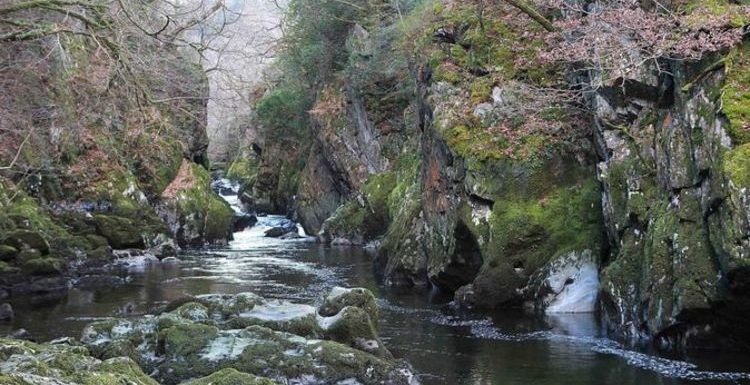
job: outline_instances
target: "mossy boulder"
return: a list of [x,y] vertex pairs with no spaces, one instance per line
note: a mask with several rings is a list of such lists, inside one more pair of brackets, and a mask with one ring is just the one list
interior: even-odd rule
[[[116,355],[132,357],[145,371],[157,373],[156,378],[162,384],[173,385],[203,376],[210,376],[210,380],[222,380],[225,374],[232,374],[227,378],[252,378],[238,372],[264,377],[282,383],[311,380],[317,383],[333,383],[353,379],[363,384],[409,384],[414,377],[408,364],[394,360],[379,340],[369,313],[360,307],[347,306],[332,317],[322,318],[317,315],[317,309],[310,306],[268,302],[248,293],[235,296],[225,295],[199,296],[172,306],[176,308],[170,312],[131,320],[112,319],[89,324],[84,330],[81,340],[96,357],[107,358]],[[317,338],[339,339],[342,343]],[[289,333],[283,330],[293,330],[299,334]],[[249,324],[239,325],[240,320]],[[329,330],[324,331],[321,323]]]
[[276,385],[278,383],[266,378],[256,376],[251,374],[243,373],[231,368],[227,368],[214,373],[209,376],[198,379],[188,381],[181,384],[182,385]]
[[158,383],[143,373],[136,363],[127,358],[114,358],[103,361],[91,357],[85,347],[61,344],[57,345],[38,344],[27,341],[0,339],[0,358],[4,363],[0,368],[0,383],[14,385],[58,384],[75,385],[118,385],[122,384],[143,385],[157,385]]
[[37,258],[26,261],[21,265],[23,271],[31,275],[36,275],[59,274],[65,271],[65,261],[59,258],[46,257],[44,258]]
[[143,230],[137,223],[130,219],[113,215],[98,214],[94,217],[98,234],[105,238],[112,247],[116,249],[139,248],[144,248],[145,244]]
[[25,248],[38,250],[44,254],[48,253],[50,249],[49,243],[47,241],[38,231],[30,230],[17,230],[9,233],[5,238],[5,243],[19,250]]
[[378,327],[379,313],[375,296],[371,291],[363,288],[350,288],[334,287],[326,298],[323,304],[319,308],[318,312],[321,316],[328,317],[334,316],[342,311],[346,307],[351,306],[360,308],[366,312],[376,328]]
[[12,246],[8,245],[0,245],[0,261],[7,261],[13,259],[18,253],[18,249]]
[[206,244],[226,243],[231,236],[233,225],[233,210],[210,187],[210,177],[208,171],[200,165],[183,160],[180,170],[175,178],[161,195],[161,201],[158,208],[159,214],[166,223],[180,246],[202,246]]

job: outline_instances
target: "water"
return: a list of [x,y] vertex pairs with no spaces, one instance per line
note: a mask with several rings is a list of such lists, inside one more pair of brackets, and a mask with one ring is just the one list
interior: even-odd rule
[[547,384],[750,384],[749,376],[740,372],[749,370],[750,356],[708,353],[689,357],[660,357],[654,353],[624,349],[617,343],[603,337],[599,326],[592,316],[584,315],[539,318],[516,312],[478,315],[451,313],[444,304],[450,299],[432,292],[394,290],[379,286],[373,274],[371,254],[359,248],[331,248],[314,244],[305,239],[286,241],[262,237],[262,230],[281,221],[278,217],[262,218],[258,226],[237,234],[229,248],[183,255],[178,262],[132,265],[128,274],[130,280],[125,286],[92,290],[74,289],[62,298],[18,298],[11,301],[18,316],[11,324],[0,324],[0,335],[23,326],[38,340],[47,340],[64,336],[78,336],[84,325],[94,319],[118,316],[135,317],[157,311],[170,301],[189,295],[251,291],[268,298],[288,300],[299,303],[317,304],[333,286],[356,286],[368,288],[378,294],[381,311],[381,335],[394,354],[410,361],[421,375],[424,384],[474,385]]

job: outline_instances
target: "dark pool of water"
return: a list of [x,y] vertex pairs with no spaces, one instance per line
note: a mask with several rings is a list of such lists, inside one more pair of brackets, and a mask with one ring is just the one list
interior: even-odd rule
[[22,327],[39,340],[47,340],[63,336],[78,336],[84,325],[92,319],[122,315],[135,317],[154,312],[168,302],[190,294],[254,292],[268,298],[275,298],[304,303],[317,303],[333,286],[359,286],[371,289],[380,297],[381,315],[381,335],[394,354],[411,362],[425,384],[495,384],[593,384],[750,384],[750,376],[739,373],[750,370],[750,356],[709,353],[687,357],[668,358],[623,348],[616,342],[603,338],[601,330],[593,316],[585,315],[540,318],[514,312],[485,315],[459,315],[451,313],[445,306],[447,299],[433,293],[395,290],[379,286],[373,274],[372,256],[358,248],[328,248],[308,243],[262,239],[255,230],[235,235],[237,239],[228,249],[183,255],[178,262],[137,266],[128,273],[132,280],[125,286],[92,290],[74,289],[63,298],[47,299],[19,298],[12,301],[17,317],[11,324],[0,324],[0,335]]

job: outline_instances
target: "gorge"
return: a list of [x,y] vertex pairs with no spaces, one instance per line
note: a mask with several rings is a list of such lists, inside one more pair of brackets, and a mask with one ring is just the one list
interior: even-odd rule
[[257,383],[344,384],[523,384],[530,383],[613,384],[750,383],[750,329],[745,325],[750,312],[750,143],[750,62],[747,39],[750,5],[743,1],[567,1],[317,0],[259,3],[205,0],[184,2],[15,0],[0,4],[0,336],[0,384],[253,384]]

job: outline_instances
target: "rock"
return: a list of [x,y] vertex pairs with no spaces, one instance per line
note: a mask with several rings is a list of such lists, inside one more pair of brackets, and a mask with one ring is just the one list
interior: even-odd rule
[[12,287],[11,291],[13,295],[34,294],[41,294],[54,293],[60,295],[64,295],[73,286],[69,277],[56,276],[58,277],[39,278],[27,283],[21,283]]
[[472,284],[468,284],[459,288],[454,294],[454,306],[461,308],[472,309],[475,305],[475,297],[474,289]]
[[292,231],[285,234],[280,237],[279,238],[279,239],[290,240],[295,239],[299,239],[304,238],[296,232]]
[[94,216],[98,234],[107,239],[108,243],[115,249],[139,248],[145,248],[145,243],[137,224],[130,219],[112,215],[98,214]]
[[543,284],[536,290],[540,291],[535,298],[541,299],[543,307],[547,313],[593,313],[596,309],[600,285],[597,264],[590,250],[579,253],[573,252],[563,255],[551,263],[549,267],[545,268],[541,274],[543,278]]
[[21,328],[14,331],[5,337],[8,339],[23,340],[29,341],[33,341],[33,338],[31,334],[25,329]]
[[235,369],[227,368],[228,369],[223,369],[206,377],[185,382],[180,385],[276,385],[278,383],[266,378],[240,372]]
[[331,242],[332,247],[333,246],[353,246],[354,244],[351,240],[344,238],[334,238]]
[[258,325],[270,328],[274,330],[292,333],[297,335],[309,337],[319,337],[321,333],[316,317],[316,309],[312,306],[279,301],[273,301],[255,306],[251,311],[241,313],[232,323],[232,327],[245,327],[253,325]]
[[[408,364],[393,359],[379,340],[369,314],[361,308],[347,307],[333,317],[321,319],[312,306],[274,301],[268,302],[252,294],[245,293],[238,295],[212,295],[193,297],[169,305],[170,312],[134,319],[117,319],[101,321],[87,325],[82,334],[81,340],[93,355],[101,359],[117,356],[130,356],[147,372],[153,372],[160,384],[173,385],[189,380],[191,384],[202,384],[206,381],[225,381],[225,376],[243,381],[253,379],[238,372],[265,377],[275,382],[305,384],[336,383],[347,378],[362,384],[419,384]],[[321,337],[340,339],[345,343],[316,339]],[[293,330],[305,336],[274,329]],[[318,321],[325,324],[328,330],[324,332]],[[207,379],[192,380],[202,376],[209,376]],[[257,377],[257,381],[268,381]]]
[[264,233],[266,237],[270,237],[277,238],[289,233],[298,231],[295,223],[288,220],[284,220],[277,226],[271,228],[265,231]]
[[363,309],[369,316],[376,328],[378,327],[379,313],[375,297],[371,291],[363,288],[349,288],[335,287],[325,299],[324,303],[319,307],[318,314],[324,317],[329,317],[337,315],[345,308],[351,306]]
[[235,214],[233,224],[234,228],[234,232],[239,232],[245,230],[245,229],[253,226],[257,223],[257,219],[255,215],[247,214]]
[[324,332],[326,338],[376,355],[380,357],[392,358],[391,354],[384,346],[382,342],[379,338],[372,320],[368,313],[362,308],[351,306],[347,306],[335,315],[330,317],[323,317],[318,321]]
[[92,249],[97,249],[101,247],[107,247],[110,245],[109,244],[108,240],[104,237],[99,235],[93,234],[87,234],[85,237],[90,244]]
[[0,321],[8,321],[13,319],[14,317],[14,312],[12,306],[8,303],[2,303],[4,304],[0,304]]
[[27,274],[34,275],[38,275],[61,274],[65,269],[65,262],[59,258],[43,257],[45,258],[37,258],[26,261],[22,264],[22,268]]
[[115,275],[101,274],[93,274],[89,275],[85,275],[78,278],[75,283],[75,286],[82,289],[99,289],[105,287],[109,288],[112,287],[112,288],[124,285],[127,281],[123,278]]
[[0,339],[0,358],[4,362],[0,367],[0,383],[4,384],[35,385],[61,385],[114,384],[149,385],[158,385],[158,383],[149,377],[131,359],[120,357],[101,361],[90,356],[86,348],[81,346],[72,346],[65,344],[36,344],[32,342],[8,339]]
[[0,245],[0,261],[9,261],[15,258],[18,253],[18,249],[12,246],[8,245]]
[[177,244],[174,239],[169,237],[164,234],[159,234],[151,243],[153,246],[149,248],[149,252],[159,259],[162,260],[169,257],[176,257],[178,252],[180,248]]
[[38,250],[43,254],[47,254],[49,251],[49,244],[39,232],[30,230],[17,230],[8,234],[5,239],[5,243],[18,250],[27,249],[25,248]]

